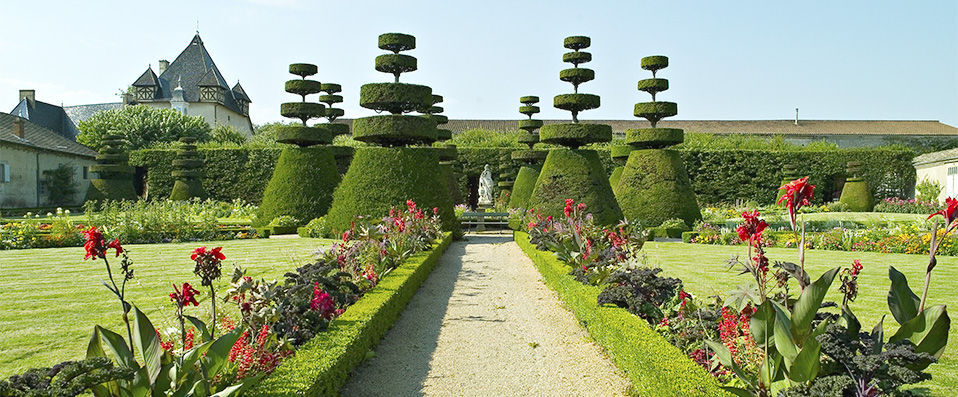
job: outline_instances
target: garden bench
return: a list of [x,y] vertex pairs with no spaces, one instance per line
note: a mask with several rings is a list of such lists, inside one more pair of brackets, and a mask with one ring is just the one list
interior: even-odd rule
[[476,231],[485,231],[487,226],[496,226],[497,228],[506,229],[508,228],[508,218],[509,214],[506,212],[464,212],[460,218],[460,221],[463,229],[470,229],[474,226]]

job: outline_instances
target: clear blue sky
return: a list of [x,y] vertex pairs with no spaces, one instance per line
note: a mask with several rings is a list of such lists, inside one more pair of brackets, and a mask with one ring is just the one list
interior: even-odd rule
[[377,35],[386,31],[415,34],[418,48],[409,53],[419,58],[419,70],[403,76],[402,81],[429,85],[447,100],[443,105],[449,118],[518,119],[518,97],[538,94],[543,100],[541,118],[569,118],[568,113],[551,108],[551,96],[571,91],[571,86],[558,80],[565,35],[591,35],[596,80],[583,85],[579,91],[602,95],[602,108],[582,113],[582,119],[632,119],[632,105],[649,97],[634,88],[637,80],[652,76],[639,68],[640,57],[656,54],[669,55],[671,66],[659,75],[669,79],[672,89],[658,99],[679,102],[679,119],[790,119],[797,106],[803,119],[936,119],[958,127],[958,1],[943,1],[699,2],[641,1],[357,1],[312,1],[298,0],[118,2],[94,1],[32,2],[2,0],[5,15],[0,27],[0,111],[8,111],[16,105],[18,88],[35,88],[38,100],[65,105],[118,101],[114,93],[132,83],[147,67],[162,58],[172,60],[189,43],[198,23],[203,40],[230,85],[240,80],[252,99],[251,114],[254,123],[280,120],[278,103],[299,99],[282,91],[289,62],[309,62],[319,65],[318,81],[342,83],[347,118],[374,114],[357,106],[361,83],[389,81],[393,77],[374,71]]

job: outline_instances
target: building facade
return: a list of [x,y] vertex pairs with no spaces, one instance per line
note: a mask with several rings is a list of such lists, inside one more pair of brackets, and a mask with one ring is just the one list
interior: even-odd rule
[[220,125],[231,126],[247,135],[253,134],[253,128],[249,115],[249,106],[251,100],[239,82],[230,87],[213,61],[198,33],[172,63],[165,60],[159,60],[157,73],[150,67],[133,82],[126,102],[161,108],[172,108],[191,116],[201,116],[213,127]]
[[[91,177],[89,166],[95,164],[96,152],[49,129],[20,117],[0,112],[0,209],[15,208],[32,208],[59,205],[82,205]],[[61,167],[65,167],[71,170],[75,191],[71,199],[65,202],[54,203],[50,201],[50,190],[59,188],[47,182],[49,176],[45,174]]]
[[958,198],[958,149],[951,149],[922,155],[915,158],[913,162],[916,169],[917,181],[929,181],[936,182],[943,187],[938,199],[942,203],[946,197]]

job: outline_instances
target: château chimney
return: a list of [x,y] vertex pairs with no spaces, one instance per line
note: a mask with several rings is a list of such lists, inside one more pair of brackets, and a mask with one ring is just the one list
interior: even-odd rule
[[13,131],[14,135],[15,135],[21,139],[25,139],[24,128],[24,120],[17,116],[13,124]]
[[799,118],[798,114],[799,108],[795,108],[795,118],[794,125],[799,125]]
[[19,98],[18,102],[21,101],[26,98],[31,103],[35,101],[35,90],[31,89],[23,89],[19,90]]
[[161,75],[169,66],[169,61],[165,59],[160,59],[159,62],[158,71],[158,75]]

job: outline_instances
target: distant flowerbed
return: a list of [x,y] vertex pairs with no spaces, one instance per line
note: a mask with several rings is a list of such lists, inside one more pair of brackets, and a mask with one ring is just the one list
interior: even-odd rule
[[80,246],[84,242],[82,231],[94,225],[110,237],[118,238],[128,244],[139,243],[157,243],[204,240],[226,240],[258,237],[257,232],[246,224],[219,222],[220,218],[249,218],[255,210],[255,206],[239,200],[227,202],[191,200],[187,201],[131,201],[91,203],[85,206],[84,219],[80,222],[67,210],[59,209],[55,212],[44,215],[28,213],[21,220],[0,224],[0,249],[42,248]]

